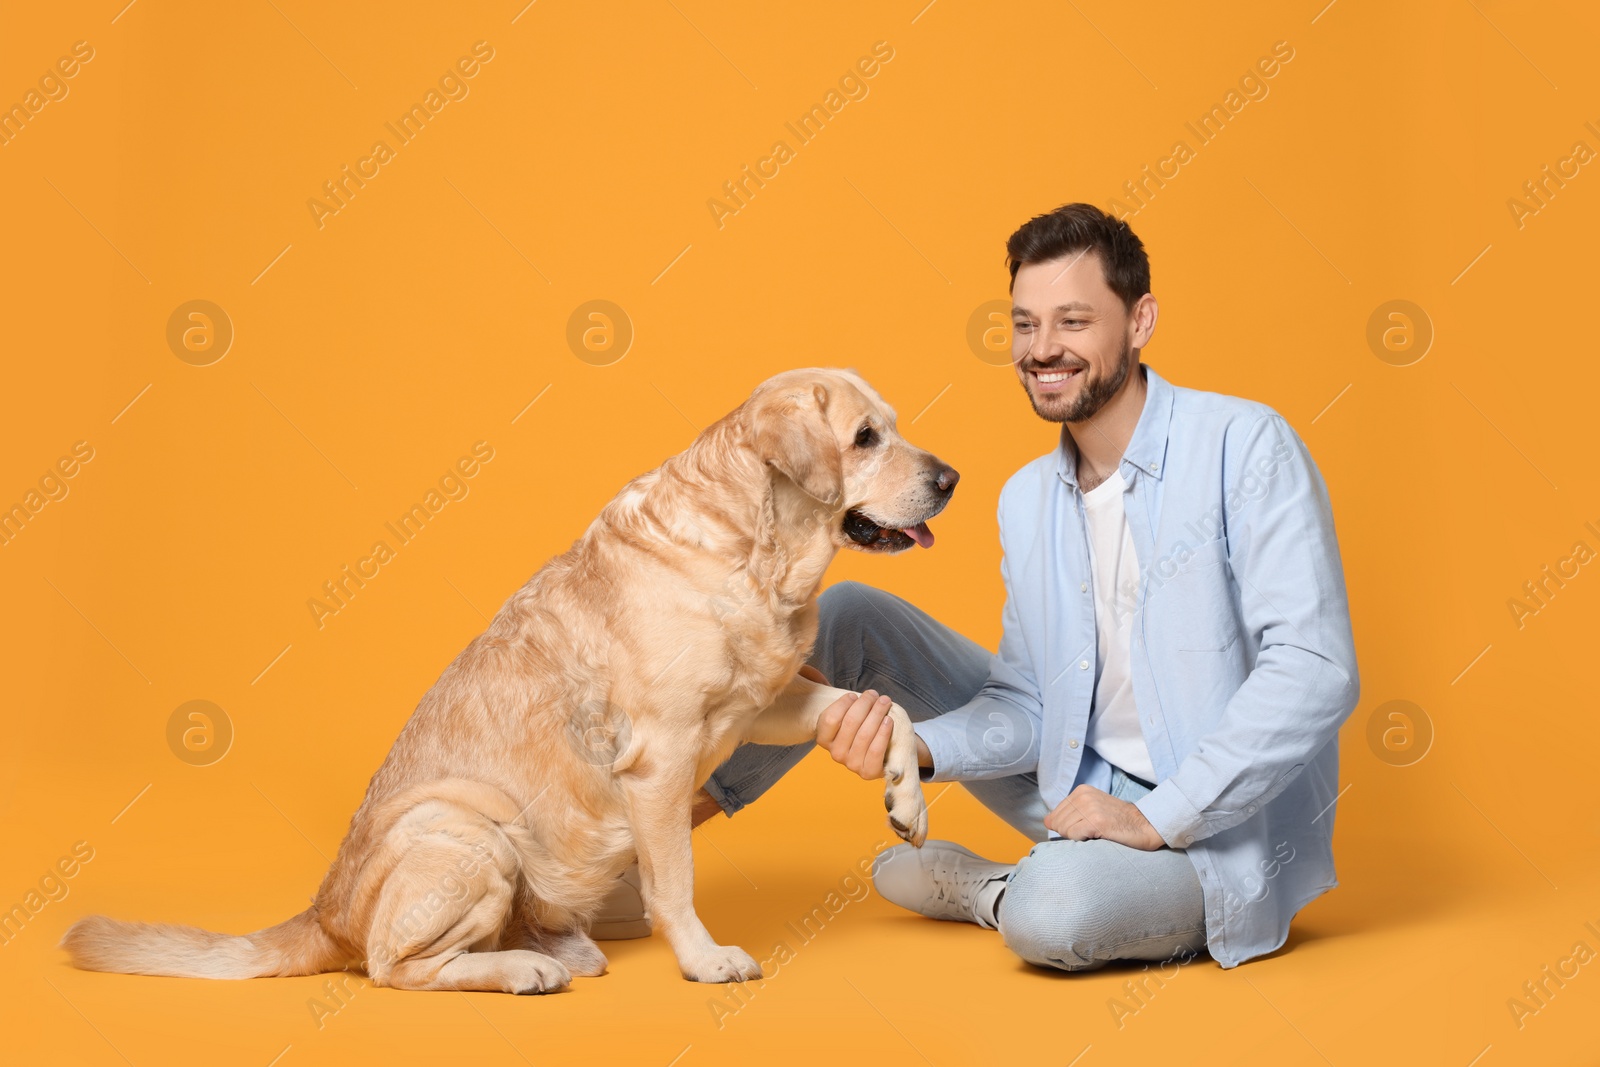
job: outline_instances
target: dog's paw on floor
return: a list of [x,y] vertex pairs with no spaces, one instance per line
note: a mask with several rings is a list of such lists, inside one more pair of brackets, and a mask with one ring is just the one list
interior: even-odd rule
[[763,973],[759,964],[744,950],[735,946],[718,946],[713,950],[704,954],[692,964],[684,967],[684,976],[693,981],[711,983],[742,982],[762,978]]
[[596,943],[588,936],[580,932],[574,932],[558,938],[544,940],[544,951],[565,966],[574,977],[596,977],[604,974],[608,966],[608,959]]
[[530,951],[514,951],[501,954],[516,958],[506,961],[504,973],[506,984],[506,991],[517,994],[535,994],[558,991],[570,984],[571,974],[563,962],[547,955]]

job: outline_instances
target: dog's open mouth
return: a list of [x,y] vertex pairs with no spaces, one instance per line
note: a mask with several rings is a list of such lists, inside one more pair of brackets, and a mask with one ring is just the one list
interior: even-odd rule
[[910,548],[914,544],[930,549],[934,542],[934,536],[925,521],[903,529],[882,526],[853,508],[846,513],[842,525],[843,532],[852,541],[864,548],[877,551],[901,551]]

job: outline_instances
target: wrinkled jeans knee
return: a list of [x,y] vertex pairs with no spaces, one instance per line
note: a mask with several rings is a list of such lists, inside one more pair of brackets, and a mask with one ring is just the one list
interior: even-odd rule
[[1185,854],[1166,850],[1146,852],[1105,840],[1081,841],[1052,840],[1035,846],[1018,864],[1001,900],[997,925],[1006,946],[1028,963],[1071,971],[1095,970],[1114,959],[1161,960],[1180,954],[1195,954],[1205,945],[1204,894]]

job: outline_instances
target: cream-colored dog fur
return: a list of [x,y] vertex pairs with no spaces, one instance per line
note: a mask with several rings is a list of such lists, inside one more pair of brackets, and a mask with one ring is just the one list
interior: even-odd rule
[[[669,940],[684,977],[709,983],[755,979],[762,971],[746,951],[714,942],[693,907],[691,801],[695,791],[742,740],[786,745],[814,738],[819,714],[845,692],[797,676],[817,637],[816,593],[839,547],[895,552],[913,543],[903,532],[936,515],[949,499],[956,473],[897,435],[893,410],[854,371],[809,368],[776,375],[679,454],[625,486],[567,552],[552,559],[515,593],[423,697],[376,776],[310,909],[278,925],[243,937],[90,916],[69,929],[62,943],[79,968],[218,979],[307,974],[361,965],[376,984],[401,988],[541,992],[605,970],[607,960],[586,932],[604,896],[637,853],[652,926]],[[920,847],[928,830],[910,721],[896,704],[885,776],[887,805],[895,832]]]

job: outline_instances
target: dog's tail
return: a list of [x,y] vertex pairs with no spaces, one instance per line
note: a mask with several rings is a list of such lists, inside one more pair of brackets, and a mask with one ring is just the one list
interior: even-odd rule
[[68,929],[61,942],[76,967],[88,970],[193,978],[242,979],[255,977],[309,975],[339,969],[349,961],[349,956],[320,925],[311,909],[276,925],[244,936],[220,934],[188,926],[124,922],[97,915],[84,918]]

